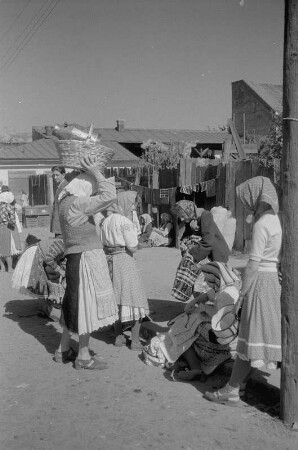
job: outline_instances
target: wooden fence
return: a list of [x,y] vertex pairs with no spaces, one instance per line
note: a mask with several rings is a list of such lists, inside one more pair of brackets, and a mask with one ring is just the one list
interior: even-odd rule
[[[245,219],[248,214],[236,196],[236,186],[250,178],[260,175],[267,176],[276,184],[275,173],[274,169],[261,167],[256,160],[248,159],[249,160],[232,161],[224,164],[219,161],[213,160],[198,161],[198,159],[179,160],[179,183],[180,191],[190,186],[196,186],[206,182],[211,182],[215,180],[215,192],[208,209],[213,206],[222,206],[231,211],[232,216],[236,218],[236,232],[234,246],[235,250],[242,251],[248,249],[251,238],[252,225],[247,224]],[[197,206],[205,207],[204,202]]]

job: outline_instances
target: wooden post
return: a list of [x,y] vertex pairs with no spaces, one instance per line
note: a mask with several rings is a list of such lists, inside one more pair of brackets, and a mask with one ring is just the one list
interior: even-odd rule
[[243,144],[247,143],[246,142],[246,116],[244,112],[243,114]]
[[[152,180],[152,188],[154,189],[158,189],[159,187],[159,173],[157,170],[153,169]],[[160,214],[159,205],[155,205],[157,210],[156,217],[156,224],[157,228],[159,228],[160,222]]]
[[298,275],[298,242],[297,237],[298,219],[298,97],[298,0],[285,0],[284,56],[283,75],[283,150],[281,174],[283,239],[282,252],[282,295],[281,299],[282,315],[282,351],[283,357],[281,373],[281,417],[286,425],[298,430]]
[[230,159],[230,154],[232,150],[232,135],[228,135],[223,144],[223,155],[222,159],[223,163],[228,163]]

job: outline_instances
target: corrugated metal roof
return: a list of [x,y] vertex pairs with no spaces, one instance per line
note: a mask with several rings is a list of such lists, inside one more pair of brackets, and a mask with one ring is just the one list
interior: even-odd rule
[[43,159],[57,159],[58,157],[56,148],[52,140],[45,139],[40,139],[29,143],[16,145],[12,145],[1,150],[0,155],[0,159],[34,159],[38,160]]
[[[227,132],[223,131],[207,131],[195,130],[173,129],[124,129],[124,131],[118,131],[114,128],[97,128],[93,131],[99,134],[102,141],[109,142],[111,141],[120,143],[142,143],[150,139],[157,140],[164,143],[181,142],[196,142],[200,144],[222,144],[227,136]],[[42,134],[46,131],[43,127],[32,127],[37,131]],[[76,124],[72,124],[70,125],[80,126]]]
[[282,104],[283,90],[282,85],[264,84],[259,84],[243,80],[251,89],[255,91],[257,95],[275,111],[280,113],[282,110]]
[[[49,139],[41,139],[25,144],[15,145],[7,145],[0,148],[0,161],[3,160],[34,160],[39,161],[52,159],[57,161],[58,157],[58,154],[53,140]],[[138,161],[138,157],[116,142],[111,142],[101,141],[103,145],[105,145],[113,149],[115,152],[113,159],[114,162],[119,161],[128,161],[126,162]]]
[[150,139],[157,140],[164,143],[181,142],[196,142],[200,144],[222,144],[227,136],[227,132],[217,131],[182,130],[152,129],[126,129],[123,131],[117,131],[116,129],[106,128],[97,128],[93,131],[100,134],[102,139],[105,141],[115,141],[121,143],[142,143]]

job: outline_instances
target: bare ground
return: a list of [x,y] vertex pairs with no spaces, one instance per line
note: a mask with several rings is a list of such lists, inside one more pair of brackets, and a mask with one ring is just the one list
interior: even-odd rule
[[[201,397],[204,391],[224,384],[228,376],[226,372],[218,373],[205,382],[181,383],[172,381],[167,372],[158,368],[146,366],[140,359],[138,354],[126,348],[117,348],[112,345],[112,333],[108,331],[94,333],[91,340],[91,349],[109,363],[106,371],[77,371],[69,364],[58,364],[53,361],[53,354],[59,342],[60,329],[58,324],[38,315],[39,301],[22,296],[10,287],[10,274],[0,272],[2,317],[1,322],[1,430],[0,449],[44,450],[53,449],[80,450],[131,450],[135,449],[192,450],[233,450],[286,449],[293,450],[298,448],[298,435],[285,428],[277,416],[275,403],[255,392],[250,392],[246,400],[236,407],[212,404]],[[180,257],[178,249],[142,249],[137,255],[154,319],[162,322],[178,313],[182,306],[170,297],[171,286]],[[244,265],[243,258],[239,257],[239,267]]]

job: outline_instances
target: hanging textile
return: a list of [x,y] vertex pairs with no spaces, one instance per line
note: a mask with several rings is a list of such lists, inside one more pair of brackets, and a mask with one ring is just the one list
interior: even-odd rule
[[211,179],[206,182],[207,183],[206,192],[206,197],[212,197],[216,196],[216,181],[215,179]]

